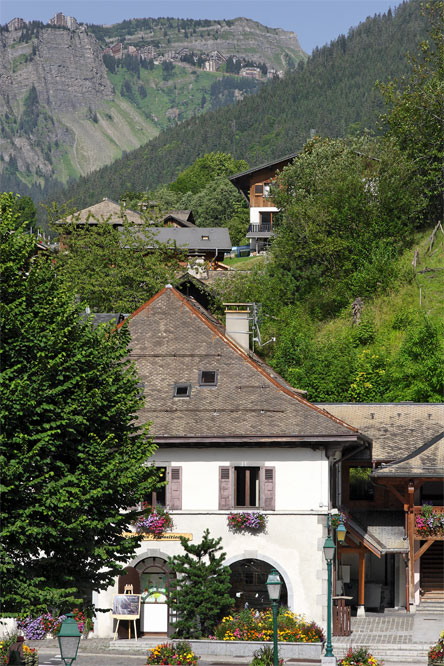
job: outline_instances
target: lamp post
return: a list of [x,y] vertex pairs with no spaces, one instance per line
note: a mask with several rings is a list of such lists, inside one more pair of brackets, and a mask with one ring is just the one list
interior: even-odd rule
[[278,573],[275,569],[272,569],[269,574],[266,582],[268,594],[272,605],[273,621],[273,648],[274,666],[278,666],[278,653],[277,630],[277,620],[278,606],[281,592],[282,582]]
[[[332,598],[332,566],[335,555],[336,548],[335,543],[330,534],[330,516],[328,513],[327,518],[327,526],[328,534],[323,546],[324,557],[327,563],[328,579],[327,584],[328,588],[327,607],[327,640],[325,654],[325,661],[323,658],[323,663],[328,664],[336,664],[336,659],[333,653],[333,649],[331,637],[332,631],[331,632]],[[339,542],[343,542],[346,535],[346,529],[344,525],[342,515],[340,515],[339,524],[336,529],[336,537]]]
[[61,658],[65,665],[66,666],[70,666],[76,659],[81,636],[77,623],[72,613],[67,613],[64,621],[63,619],[58,637]]

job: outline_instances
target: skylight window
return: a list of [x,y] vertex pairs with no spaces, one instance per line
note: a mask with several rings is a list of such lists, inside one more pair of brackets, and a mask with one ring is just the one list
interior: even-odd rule
[[177,383],[174,385],[173,398],[183,398],[190,397],[191,393],[191,384],[189,383]]
[[207,235],[202,235],[201,238],[203,240],[209,240],[209,236]]
[[200,370],[199,373],[199,386],[204,387],[213,387],[217,386],[218,376],[218,372],[214,370]]

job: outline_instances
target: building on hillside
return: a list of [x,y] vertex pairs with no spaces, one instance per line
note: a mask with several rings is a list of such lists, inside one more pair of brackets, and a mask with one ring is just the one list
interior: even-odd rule
[[105,197],[102,201],[79,211],[56,222],[57,225],[66,225],[73,224],[81,226],[85,225],[92,226],[96,226],[104,221],[116,228],[121,227],[127,222],[136,225],[142,225],[144,222],[142,215],[138,212]]
[[276,161],[267,163],[244,172],[233,175],[229,179],[241,193],[249,204],[250,210],[250,223],[247,235],[250,241],[250,247],[253,252],[260,252],[267,249],[273,234],[273,219],[279,211],[270,197],[270,187],[280,170],[292,162],[298,153],[293,153]]
[[[348,570],[343,590],[352,596],[360,609],[394,607],[444,610],[444,404],[393,403],[389,404],[323,404],[318,406],[356,426],[373,441],[372,449],[362,449],[343,462],[337,476],[338,494],[338,505],[349,513],[348,536],[338,553],[343,570]],[[433,506],[433,510],[443,517],[441,529],[420,528],[424,503]]]
[[19,17],[14,18],[8,22],[7,27],[8,25],[8,30],[11,31],[22,29],[25,25],[25,23],[24,19]]
[[[163,471],[168,484],[146,499],[148,504],[166,506],[173,519],[173,530],[160,537],[147,536],[115,585],[107,590],[93,595],[93,601],[98,608],[111,608],[113,594],[124,589],[126,583],[132,583],[134,593],[144,592],[140,631],[168,635],[172,618],[168,605],[167,591],[170,577],[168,557],[182,552],[178,535],[186,535],[195,543],[200,542],[204,529],[209,528],[212,537],[221,537],[231,575],[232,595],[238,608],[262,608],[269,605],[265,582],[271,568],[277,568],[283,581],[282,603],[316,621],[324,623],[327,602],[326,567],[322,549],[326,534],[327,515],[334,505],[331,482],[340,461],[371,446],[369,438],[338,418],[311,404],[249,350],[249,307],[241,304],[227,307],[225,329],[197,302],[168,285],[129,317],[128,326],[131,337],[131,357],[135,361],[145,394],[146,405],[139,413],[140,423],[151,421],[150,432],[158,448],[152,460]],[[256,533],[235,531],[228,525],[229,514],[244,511],[266,515],[266,527]],[[112,636],[112,615],[99,614],[95,629],[97,636]]]
[[74,17],[70,16],[65,16],[62,12],[58,12],[53,18],[49,20],[49,24],[61,27],[66,27],[71,30],[75,30],[78,26],[78,22]]
[[163,222],[165,226],[170,225],[174,227],[195,227],[194,217],[191,210],[172,210],[163,217]]
[[111,53],[115,59],[121,59],[123,56],[123,45],[122,43],[118,43],[116,44],[111,46]]
[[248,66],[250,67],[245,67],[241,68],[240,73],[240,75],[244,77],[253,78],[259,80],[261,79],[262,74],[261,70],[257,67]]

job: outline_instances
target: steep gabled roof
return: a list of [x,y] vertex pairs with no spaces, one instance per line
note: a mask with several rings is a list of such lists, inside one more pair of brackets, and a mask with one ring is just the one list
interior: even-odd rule
[[440,403],[335,403],[319,403],[319,405],[330,413],[352,424],[373,440],[373,460],[377,462],[397,460],[413,452],[444,430],[444,404]]
[[128,208],[121,207],[119,203],[105,197],[103,200],[95,204],[69,216],[65,219],[57,221],[56,224],[63,224],[70,223],[95,225],[103,219],[109,219],[109,224],[116,225],[123,225],[124,221],[139,225],[144,224],[143,218],[138,212]]
[[232,183],[243,195],[249,202],[249,189],[252,177],[260,171],[268,170],[279,171],[293,161],[295,157],[300,153],[295,152],[282,157],[277,160],[265,163],[258,166],[233,175],[229,179]]
[[[143,305],[130,316],[128,324],[131,335],[131,356],[136,362],[141,380],[145,386],[146,405],[138,414],[142,422],[152,421],[150,431],[156,442],[172,444],[201,443],[223,444],[276,442],[290,444],[369,441],[358,430],[310,403],[270,373],[227,337],[221,331],[204,312],[176,290],[168,286]],[[199,387],[199,371],[217,371],[217,387]],[[190,397],[173,398],[173,390],[176,383],[190,384],[191,389]]]
[[163,217],[163,222],[167,222],[172,221],[178,223],[182,227],[195,227],[193,214],[191,210],[172,210]]

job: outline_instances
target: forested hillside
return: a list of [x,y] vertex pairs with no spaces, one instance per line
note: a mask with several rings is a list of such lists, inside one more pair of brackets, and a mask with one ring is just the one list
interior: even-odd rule
[[213,151],[225,151],[254,165],[299,149],[305,142],[313,129],[321,136],[343,136],[347,133],[368,128],[376,130],[379,115],[383,109],[383,100],[375,85],[376,80],[384,81],[402,76],[408,69],[405,54],[426,36],[426,20],[421,14],[419,0],[402,3],[394,12],[370,18],[330,44],[314,52],[305,65],[301,65],[283,79],[263,85],[259,92],[232,106],[205,114],[164,132],[144,146],[73,184],[63,191],[47,188],[44,193],[45,199],[71,200],[80,208],[95,202],[106,195],[118,199],[124,190],[146,191],[171,181],[200,155]]

